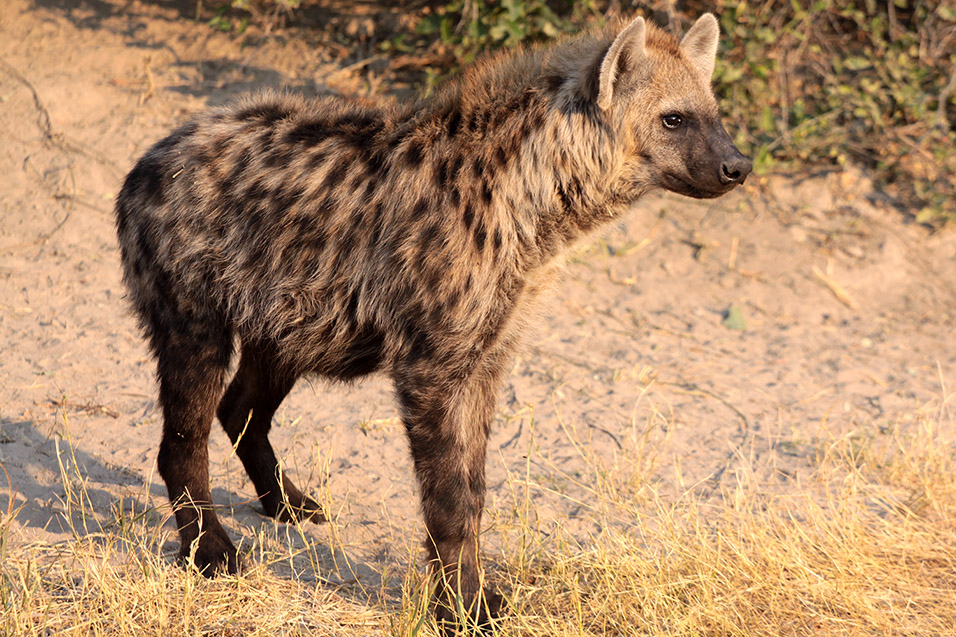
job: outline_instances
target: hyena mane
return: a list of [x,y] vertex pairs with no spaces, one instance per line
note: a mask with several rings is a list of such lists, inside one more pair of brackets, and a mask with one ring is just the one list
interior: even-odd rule
[[[480,619],[495,613],[497,596],[482,596],[477,535],[483,506],[485,446],[500,381],[568,246],[622,213],[650,189],[665,188],[695,197],[715,197],[742,183],[751,167],[723,130],[710,86],[717,40],[717,22],[707,14],[680,41],[639,18],[548,47],[490,56],[428,98],[403,105],[333,98],[311,100],[283,93],[264,93],[198,115],[149,149],[128,175],[115,205],[121,257],[132,304],[156,357],[164,424],[158,463],[173,502],[181,537],[181,557],[208,573],[239,568],[238,554],[211,507],[206,446],[212,419],[217,416],[234,444],[267,515],[321,521],[321,508],[282,474],[267,436],[275,410],[302,374],[348,381],[378,370],[392,376],[421,492],[430,562],[443,583],[437,596],[448,603],[458,594]],[[234,378],[225,385],[237,342],[240,355]],[[451,610],[439,604],[439,615],[448,620]]]

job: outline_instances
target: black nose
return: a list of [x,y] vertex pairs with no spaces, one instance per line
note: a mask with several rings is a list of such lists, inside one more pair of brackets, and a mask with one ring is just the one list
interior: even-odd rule
[[752,162],[746,157],[739,153],[735,156],[722,162],[720,168],[720,179],[722,183],[726,185],[733,184],[742,184],[745,180],[752,170]]

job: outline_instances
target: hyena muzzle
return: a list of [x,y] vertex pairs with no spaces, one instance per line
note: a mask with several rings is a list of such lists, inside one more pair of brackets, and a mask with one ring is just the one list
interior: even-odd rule
[[[752,166],[725,133],[710,86],[718,40],[717,20],[707,13],[679,40],[638,18],[629,24],[585,34],[551,47],[489,57],[429,98],[405,105],[381,105],[345,99],[307,100],[289,95],[265,94],[199,115],[153,146],[128,174],[115,206],[125,280],[134,309],[156,356],[163,426],[158,465],[173,505],[181,539],[181,556],[207,574],[239,569],[238,553],[214,513],[208,477],[207,442],[213,417],[220,419],[253,483],[265,513],[283,520],[324,520],[321,508],[282,474],[267,435],[276,409],[302,374],[347,381],[379,370],[391,376],[411,448],[427,533],[426,547],[438,585],[438,617],[450,620],[456,599],[480,622],[497,613],[499,596],[482,592],[478,537],[485,492],[485,452],[498,389],[523,333],[571,243],[625,212],[646,192],[660,187],[697,198],[716,197],[743,183]],[[239,361],[231,382],[225,383],[238,344]]]

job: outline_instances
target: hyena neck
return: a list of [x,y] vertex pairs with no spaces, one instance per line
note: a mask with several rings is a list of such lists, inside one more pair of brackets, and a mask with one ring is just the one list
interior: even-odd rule
[[522,247],[513,254],[526,270],[544,265],[561,255],[577,240],[619,216],[632,203],[615,194],[613,187],[622,164],[619,136],[594,103],[591,85],[582,79],[598,65],[605,46],[599,40],[573,41],[547,55],[532,50],[517,56],[492,58],[407,114],[420,134],[444,144],[446,160],[438,165],[439,187],[454,189],[453,204],[460,196],[465,206],[474,203],[477,215],[485,216],[487,225],[504,228]]

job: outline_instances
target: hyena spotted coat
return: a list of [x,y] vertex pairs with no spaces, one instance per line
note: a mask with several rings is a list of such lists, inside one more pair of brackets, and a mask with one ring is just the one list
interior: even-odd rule
[[[477,539],[485,492],[485,452],[499,385],[537,303],[571,243],[622,214],[649,190],[663,188],[694,197],[716,197],[743,182],[751,167],[724,132],[710,85],[718,39],[717,21],[709,14],[702,16],[681,41],[638,18],[629,24],[584,35],[549,48],[499,55],[471,68],[432,97],[407,105],[378,105],[346,99],[308,100],[284,94],[264,94],[196,116],[150,149],[128,175],[115,206],[122,261],[132,303],[156,357],[164,425],[158,459],[181,534],[181,555],[206,573],[239,568],[237,552],[213,511],[208,476],[207,438],[216,415],[230,437],[268,515],[322,521],[321,508],[281,473],[267,436],[274,412],[300,376],[309,374],[346,381],[380,370],[393,378],[419,484],[429,555],[444,583],[439,594],[446,602],[458,593],[479,619],[495,612],[494,594],[482,601]],[[238,342],[239,364],[228,387],[225,378]]]

